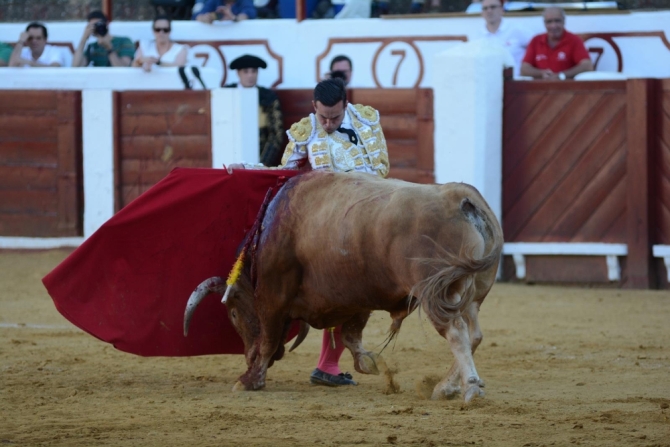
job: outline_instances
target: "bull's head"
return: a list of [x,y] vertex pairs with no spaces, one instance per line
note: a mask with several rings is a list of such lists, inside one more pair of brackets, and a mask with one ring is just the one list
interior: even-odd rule
[[245,356],[248,363],[254,357],[258,348],[257,344],[260,334],[260,326],[258,316],[254,307],[253,290],[246,275],[242,275],[238,280],[233,289],[226,303],[229,319],[244,342]]

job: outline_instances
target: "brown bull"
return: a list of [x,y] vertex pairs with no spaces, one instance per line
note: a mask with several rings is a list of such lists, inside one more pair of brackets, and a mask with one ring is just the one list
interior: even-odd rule
[[[292,349],[303,340],[309,325],[319,329],[342,325],[342,340],[353,356],[355,369],[361,373],[378,373],[374,355],[362,347],[362,332],[372,310],[387,310],[392,316],[391,338],[397,333],[404,318],[420,306],[440,334],[448,340],[455,360],[446,378],[434,388],[433,398],[452,397],[463,389],[465,402],[483,394],[483,384],[475,369],[473,354],[482,339],[477,317],[480,305],[494,283],[503,242],[502,231],[495,216],[477,190],[467,184],[421,185],[395,180],[387,180],[364,174],[344,174],[315,172],[291,178],[273,200],[264,218],[255,256],[247,256],[243,275],[234,287],[227,302],[229,316],[243,340],[248,368],[234,388],[252,390],[264,388],[267,368],[284,354],[284,343],[292,320],[301,320],[303,329]],[[201,299],[211,291],[223,292],[225,284],[221,278],[211,278],[201,284],[191,296],[186,307],[184,329],[186,334],[191,316]]]

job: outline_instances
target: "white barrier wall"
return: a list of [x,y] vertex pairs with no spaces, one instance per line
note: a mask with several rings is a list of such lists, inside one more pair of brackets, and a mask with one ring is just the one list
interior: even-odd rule
[[[476,15],[471,17],[453,17],[398,19],[307,20],[299,23],[294,20],[253,20],[236,23],[217,23],[210,25],[189,21],[175,21],[172,27],[172,39],[191,45],[190,63],[219,71],[221,83],[237,82],[237,75],[226,68],[234,58],[246,53],[254,54],[266,60],[268,68],[260,72],[259,85],[280,88],[311,88],[327,72],[330,59],[337,54],[346,54],[353,60],[354,72],[351,86],[360,88],[433,87],[433,56],[465,41],[476,39],[483,30],[484,20]],[[598,34],[585,42],[599,71],[621,71],[630,76],[670,77],[670,11],[569,15],[565,26],[570,32]],[[73,52],[85,27],[85,22],[47,22],[50,42],[69,46]],[[114,22],[110,24],[111,33],[137,40],[152,38],[151,22]],[[505,18],[510,24],[526,28],[532,33],[545,32],[540,14],[518,15]],[[0,41],[15,42],[26,24],[0,24]]]
[[434,61],[434,68],[435,170],[436,183],[463,182],[476,186],[500,221],[502,221],[502,149],[503,69],[506,64],[506,53],[503,48],[490,45],[486,42],[471,42],[438,54]]

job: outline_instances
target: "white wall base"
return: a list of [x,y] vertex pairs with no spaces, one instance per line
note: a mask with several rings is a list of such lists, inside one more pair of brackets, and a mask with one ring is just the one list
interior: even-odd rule
[[591,243],[505,243],[503,249],[503,255],[512,255],[515,265],[517,279],[524,279],[526,276],[525,256],[534,255],[555,255],[606,256],[609,281],[620,281],[621,277],[621,271],[618,256],[627,256],[627,244]]

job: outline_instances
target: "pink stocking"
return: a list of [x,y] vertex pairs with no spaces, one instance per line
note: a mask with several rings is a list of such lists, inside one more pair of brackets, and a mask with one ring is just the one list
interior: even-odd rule
[[337,326],[334,330],[333,335],[337,346],[333,349],[331,343],[331,335],[329,330],[323,330],[322,347],[317,368],[322,371],[333,375],[337,375],[341,373],[338,363],[341,356],[345,348],[345,347],[341,339],[341,326]]

